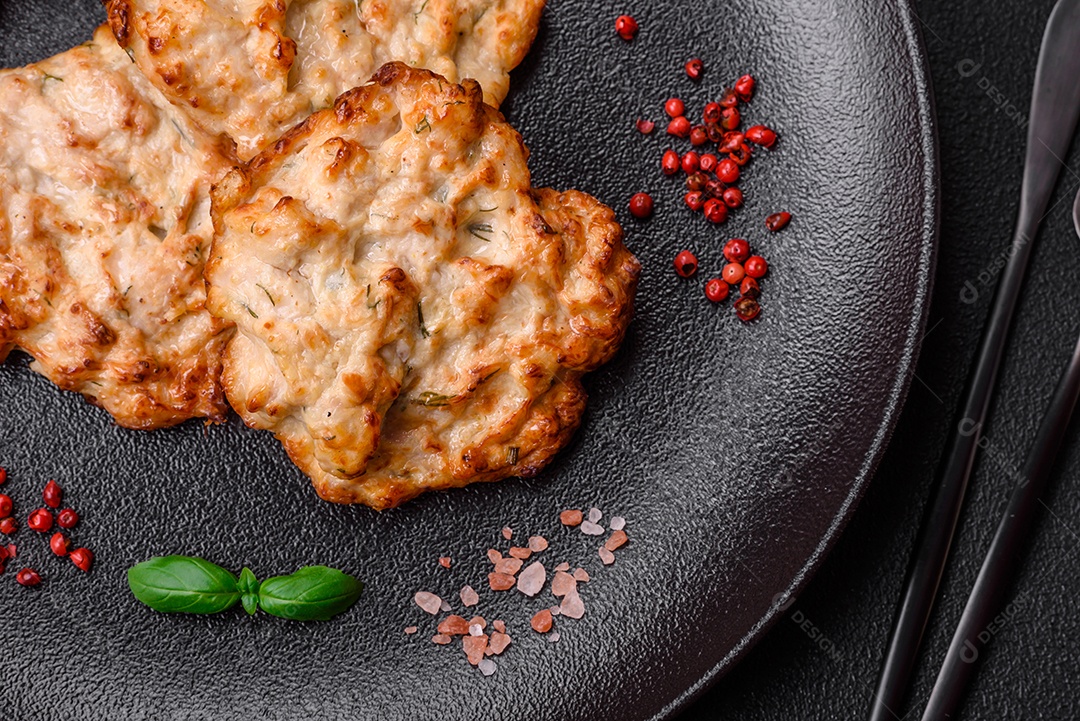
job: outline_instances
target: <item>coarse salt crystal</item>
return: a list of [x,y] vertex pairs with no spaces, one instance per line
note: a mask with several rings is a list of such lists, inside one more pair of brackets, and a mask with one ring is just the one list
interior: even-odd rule
[[469,630],[469,625],[463,617],[456,615],[450,615],[441,621],[437,628],[438,633],[450,636],[467,634]]
[[589,510],[588,515],[588,520],[594,523],[598,523],[602,517],[602,512],[597,508],[594,507]]
[[553,631],[547,636],[547,640],[553,643],[559,641],[560,635],[558,631]]
[[466,636],[463,640],[463,648],[470,664],[474,666],[478,665],[484,659],[484,654],[488,645],[488,638],[485,634],[478,636]]
[[590,582],[590,577],[587,571],[583,568],[580,567],[575,569],[572,575],[577,581],[582,582]]
[[560,513],[559,519],[561,523],[566,526],[571,527],[579,525],[583,519],[583,513],[579,510],[565,510]]
[[557,616],[560,615],[560,610],[558,605],[557,605],[550,607],[549,610],[553,616]]
[[451,558],[446,556],[438,558],[439,565],[445,568],[449,569],[451,566]]
[[546,580],[546,572],[545,568],[541,562],[537,561],[531,564],[522,571],[518,577],[517,582],[517,589],[524,594],[530,597],[534,596],[541,591]]
[[445,599],[441,599],[440,606],[440,611],[445,613],[451,611],[451,605]]
[[609,528],[614,531],[615,530],[622,530],[625,528],[626,522],[623,517],[617,516],[612,518],[609,524]]
[[516,581],[514,576],[508,574],[498,573],[489,573],[488,578],[491,589],[495,591],[503,591],[508,590],[514,587]]
[[492,564],[496,563],[503,558],[503,554],[495,549],[489,549],[487,552],[487,557]]
[[528,546],[531,551],[536,552],[541,552],[547,549],[549,544],[545,538],[541,536],[533,536],[528,539]]
[[511,644],[511,637],[503,632],[496,632],[491,635],[489,642],[489,649],[493,655],[499,655]]
[[583,602],[576,590],[564,597],[560,606],[560,615],[575,619],[581,619],[585,612],[585,610]]
[[459,595],[463,605],[469,607],[476,605],[479,601],[479,597],[476,591],[470,586],[466,584],[461,590]]
[[418,632],[418,627],[414,626],[409,626],[404,629],[405,634],[410,635],[414,634]]
[[502,535],[505,540],[509,540],[512,538],[513,532],[510,527],[506,526],[501,531]]
[[414,594],[414,602],[424,611],[432,615],[437,614],[440,610],[442,603],[442,599],[434,594],[424,591]]
[[532,550],[526,547],[511,547],[509,553],[512,557],[523,560],[528,559],[532,554]]
[[600,525],[591,521],[585,521],[580,526],[582,533],[592,536],[598,536],[603,534],[606,530]]
[[479,625],[481,629],[486,628],[487,622],[483,617],[475,616],[469,621],[469,625]]
[[501,633],[505,633],[506,629],[505,623],[501,620],[496,620],[492,622],[493,627],[496,631]]
[[556,572],[569,570],[570,565],[566,562],[559,563],[554,569]]
[[562,597],[576,590],[577,581],[571,574],[561,571],[556,573],[552,581],[551,588],[552,594],[557,597]]
[[628,537],[624,530],[618,530],[613,532],[605,542],[604,547],[611,551],[614,551],[623,546],[628,541]]
[[485,677],[493,675],[497,668],[495,663],[489,659],[484,659],[479,662],[478,667],[481,672]]
[[444,634],[437,634],[432,637],[432,642],[439,645],[446,645],[450,643],[452,639],[448,636]]
[[533,630],[539,633],[546,633],[551,630],[553,622],[551,612],[546,609],[542,609],[532,617],[530,624]]
[[504,558],[495,564],[495,572],[503,574],[514,575],[520,570],[523,564],[522,560],[518,558]]
[[606,566],[613,564],[615,560],[614,554],[610,550],[605,547],[601,547],[598,552],[603,564]]
[[483,627],[478,624],[473,624],[468,627],[468,632],[470,636],[479,636],[483,635]]

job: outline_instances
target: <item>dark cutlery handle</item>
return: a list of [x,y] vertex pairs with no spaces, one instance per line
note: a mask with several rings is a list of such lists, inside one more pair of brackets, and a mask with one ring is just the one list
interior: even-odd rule
[[962,698],[985,644],[979,639],[988,629],[1001,609],[1002,601],[1019,565],[1021,545],[1027,536],[1041,496],[1045,489],[1059,449],[1080,394],[1080,341],[1077,346],[1042,422],[1022,474],[996,532],[949,648],[922,718],[926,721],[951,718]]
[[988,412],[1003,351],[1023,283],[1034,239],[1077,125],[1080,108],[1080,52],[1076,51],[1080,37],[1080,0],[1059,0],[1050,16],[1042,42],[1033,95],[1019,216],[1009,258],[1000,281],[959,415],[938,478],[936,491],[924,516],[916,553],[908,571],[905,589],[869,717],[871,721],[895,721],[904,715],[901,710],[910,676],[934,602],[968,484],[982,428]]

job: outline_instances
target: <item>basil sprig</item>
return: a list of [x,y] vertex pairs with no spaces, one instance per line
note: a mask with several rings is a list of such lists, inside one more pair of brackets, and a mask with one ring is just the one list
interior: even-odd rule
[[226,569],[199,558],[174,555],[153,558],[128,569],[128,582],[132,592],[139,601],[159,612],[209,614],[225,611],[240,602],[248,614],[254,614],[259,607],[269,614],[292,620],[327,620],[345,611],[353,605],[362,591],[362,584],[350,575],[326,566],[307,566],[290,575],[274,577],[260,583],[250,569],[244,568],[238,578]]

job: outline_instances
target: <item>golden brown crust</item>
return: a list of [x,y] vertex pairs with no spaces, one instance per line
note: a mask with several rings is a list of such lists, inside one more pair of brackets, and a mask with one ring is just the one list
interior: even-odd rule
[[[202,264],[212,235],[208,193],[209,179],[228,168],[226,155],[151,86],[116,45],[108,28],[101,28],[92,42],[25,68],[0,71],[0,346],[4,353],[19,345],[36,359],[32,367],[64,389],[80,392],[91,402],[108,410],[123,427],[147,429],[170,425],[195,417],[223,420],[227,407],[220,383],[221,353],[227,339],[227,326],[206,312]],[[122,7],[113,7],[114,26],[123,21]]]
[[365,81],[384,62],[401,61],[441,73],[452,81],[471,77],[482,84],[487,102],[497,106],[509,90],[509,72],[523,60],[538,31],[544,0],[267,0],[244,3],[240,12],[234,2],[223,0],[106,0],[110,24],[119,43],[130,51],[143,72],[169,99],[185,108],[209,132],[228,135],[237,141],[240,156],[248,159],[272,139],[316,109],[328,107],[339,94]]
[[206,269],[211,313],[238,325],[225,357],[225,385],[231,403],[249,425],[273,431],[325,500],[389,508],[425,491],[539,472],[566,443],[580,423],[586,400],[579,378],[614,355],[630,321],[640,265],[624,246],[613,212],[586,193],[531,189],[522,140],[497,111],[483,104],[478,84],[457,85],[429,72],[391,63],[375,73],[372,83],[343,94],[331,108],[313,115],[249,163],[236,169],[212,190],[215,239]]

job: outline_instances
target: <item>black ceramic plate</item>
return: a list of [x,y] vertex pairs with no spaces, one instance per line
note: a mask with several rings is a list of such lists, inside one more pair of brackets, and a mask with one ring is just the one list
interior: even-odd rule
[[[642,719],[667,717],[739,659],[774,619],[786,595],[801,587],[838,534],[871,475],[902,404],[918,346],[932,273],[937,196],[932,108],[916,23],[906,1],[730,0],[721,4],[551,0],[536,47],[516,76],[507,111],[530,145],[536,184],[585,189],[619,209],[631,248],[644,263],[636,320],[617,360],[589,378],[590,410],[574,442],[542,476],[433,495],[385,513],[322,503],[274,440],[235,421],[205,430],[198,422],[148,434],[117,429],[105,414],[35,376],[19,354],[0,368],[0,464],[10,469],[6,489],[25,512],[47,478],[59,478],[84,516],[76,538],[97,551],[97,566],[89,576],[47,553],[45,539],[19,531],[20,561],[0,577],[0,716],[15,719]],[[160,616],[137,604],[126,590],[123,571],[138,561],[167,551],[203,555],[237,571],[248,564],[261,578],[315,562],[346,568],[368,582],[361,603],[330,624],[299,624],[234,612],[211,618]],[[548,602],[482,590],[481,614],[507,620],[514,640],[490,679],[468,666],[460,649],[432,645],[433,621],[410,602],[421,588],[452,598],[465,582],[483,590],[488,546],[506,547],[498,529],[549,537],[548,559],[583,564],[594,576],[582,591],[588,612],[580,622],[556,621],[563,638],[553,645],[526,628],[529,616]],[[719,229],[683,208],[678,182],[659,173],[659,155],[670,144],[661,130],[645,138],[632,129],[638,115],[662,121],[662,104],[671,94],[685,98],[694,112],[744,71],[760,78],[747,121],[770,123],[783,136],[775,152],[759,154],[745,180],[746,206]],[[0,7],[0,56],[6,65],[26,63],[86,39],[101,13],[95,0],[5,0]],[[721,269],[723,240],[745,236],[771,260],[760,320],[744,326],[726,304],[708,304],[701,287]],[[592,506],[627,518],[631,542],[607,569],[596,558],[596,540],[557,526],[561,509]],[[648,189],[658,199],[655,218],[640,223],[624,212],[629,195]],[[670,260],[684,246],[698,252],[703,270],[693,281],[676,278]],[[636,14],[642,31],[632,44],[615,37],[612,21],[622,11]],[[23,562],[39,567],[47,581],[32,591],[16,586],[13,570]],[[778,235],[764,232],[763,217],[782,208],[793,212],[794,223]],[[681,70],[693,55],[705,59],[705,79],[694,85]],[[436,565],[441,554],[455,558],[451,571]]]

